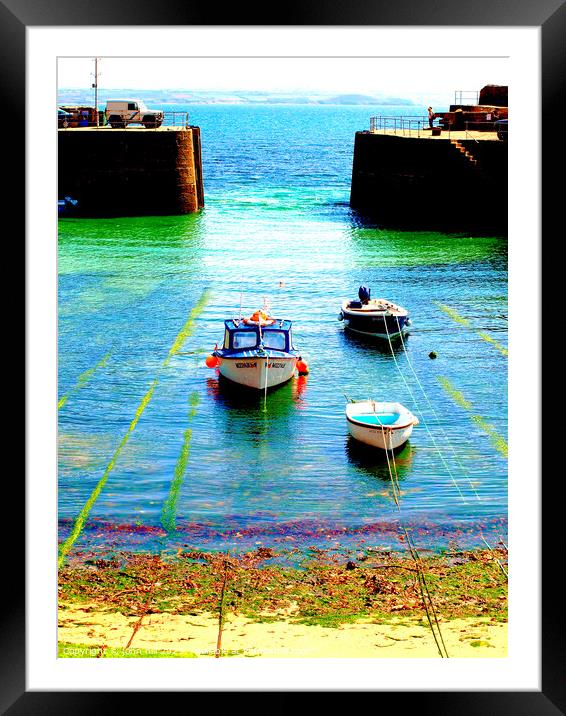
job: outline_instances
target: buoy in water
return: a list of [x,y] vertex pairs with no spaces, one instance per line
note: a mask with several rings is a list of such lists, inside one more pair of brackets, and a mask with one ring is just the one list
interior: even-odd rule
[[208,368],[214,368],[218,367],[219,363],[219,359],[215,356],[214,355],[210,355],[205,358],[205,363]]
[[299,375],[307,375],[309,372],[309,368],[307,362],[303,360],[301,358],[297,361],[296,365]]
[[429,354],[429,358],[431,359],[435,359],[437,356],[436,352],[432,351]]

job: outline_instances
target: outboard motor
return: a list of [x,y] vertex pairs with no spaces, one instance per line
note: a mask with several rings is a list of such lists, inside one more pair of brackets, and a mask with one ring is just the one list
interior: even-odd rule
[[368,303],[370,299],[371,291],[371,290],[364,286],[360,286],[358,293],[359,298],[362,304],[364,305]]

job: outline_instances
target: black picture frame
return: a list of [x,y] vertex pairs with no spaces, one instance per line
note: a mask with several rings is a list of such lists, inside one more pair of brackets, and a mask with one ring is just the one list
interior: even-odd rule
[[[564,164],[564,143],[556,140],[565,95],[566,61],[566,0],[499,0],[476,0],[472,2],[438,0],[434,3],[420,3],[415,0],[363,0],[349,3],[313,1],[279,6],[279,18],[266,5],[263,10],[237,4],[223,6],[222,10],[210,4],[202,6],[180,0],[121,2],[98,0],[90,4],[73,0],[1,0],[0,5],[0,32],[3,60],[0,64],[4,131],[10,133],[10,160],[11,181],[4,186],[4,206],[13,208],[25,203],[24,151],[25,141],[24,122],[7,120],[25,117],[25,35],[27,27],[92,25],[213,26],[309,25],[324,26],[521,26],[540,27],[542,51],[542,155],[543,167],[542,236],[563,225],[557,217],[563,203],[563,182],[553,179],[561,176]],[[553,518],[561,503],[558,492],[563,488],[558,474],[557,483],[543,493],[542,566],[542,688],[540,692],[479,691],[463,692],[381,692],[379,706],[412,708],[421,713],[450,714],[477,714],[552,715],[566,712],[564,628],[556,565],[561,555],[561,521]],[[22,527],[11,539],[11,545],[22,545],[21,550],[5,549],[5,576],[0,624],[2,643],[0,654],[0,710],[13,716],[21,714],[88,714],[152,708],[163,695],[151,692],[27,692],[25,681],[25,611],[24,536]],[[11,487],[10,502],[24,507],[24,484]],[[330,685],[328,690],[348,691],[347,683]]]

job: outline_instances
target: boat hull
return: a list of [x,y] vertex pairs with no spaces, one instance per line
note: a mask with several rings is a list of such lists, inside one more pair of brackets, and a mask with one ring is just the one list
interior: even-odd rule
[[219,357],[219,372],[224,378],[246,387],[261,390],[279,385],[287,381],[293,376],[297,361],[297,356],[273,357],[254,356],[243,358],[239,357],[235,358]]
[[[347,406],[346,411],[348,430],[351,436],[356,440],[367,445],[383,450],[393,451],[403,446],[411,436],[414,425],[418,424],[418,419],[407,409],[399,403],[389,403],[370,401],[361,401]],[[385,415],[393,417],[393,422],[387,423]]]
[[342,312],[345,326],[348,330],[360,334],[385,339],[398,337],[406,330],[408,317],[406,316],[384,315],[373,316],[365,315],[356,315],[344,310]]
[[394,450],[401,447],[407,442],[411,435],[413,430],[413,423],[401,429],[393,428],[387,426],[381,427],[369,427],[363,426],[348,420],[348,429],[353,438],[362,443],[383,450]]

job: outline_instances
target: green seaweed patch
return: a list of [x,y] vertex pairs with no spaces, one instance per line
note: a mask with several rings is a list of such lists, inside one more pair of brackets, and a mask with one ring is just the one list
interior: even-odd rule
[[[319,564],[309,560],[308,568],[290,567],[265,563],[270,552],[258,550],[236,557],[212,553],[182,552],[166,561],[157,556],[138,554],[128,556],[121,562],[80,563],[76,561],[59,571],[59,596],[62,609],[69,602],[89,603],[94,608],[133,616],[153,613],[192,614],[218,614],[221,591],[225,583],[223,607],[226,614],[240,614],[259,621],[289,619],[315,624],[339,623],[362,617],[388,621],[392,619],[422,617],[424,612],[415,564],[410,558],[399,555],[379,555],[379,560],[365,559],[354,568],[342,562],[328,563],[323,556]],[[507,617],[507,579],[500,566],[507,561],[506,549],[461,552],[456,560],[452,555],[436,555],[422,558],[422,570],[436,610],[443,618],[488,617],[495,621],[505,621]]]
[[252,623],[274,623],[282,620],[280,615],[255,614],[251,612],[248,612],[244,614]]
[[357,622],[366,618],[368,614],[362,613],[357,614],[341,613],[334,614],[328,614],[317,616],[307,616],[290,620],[294,623],[311,626],[319,626],[327,628],[338,628],[344,624],[352,624]]

